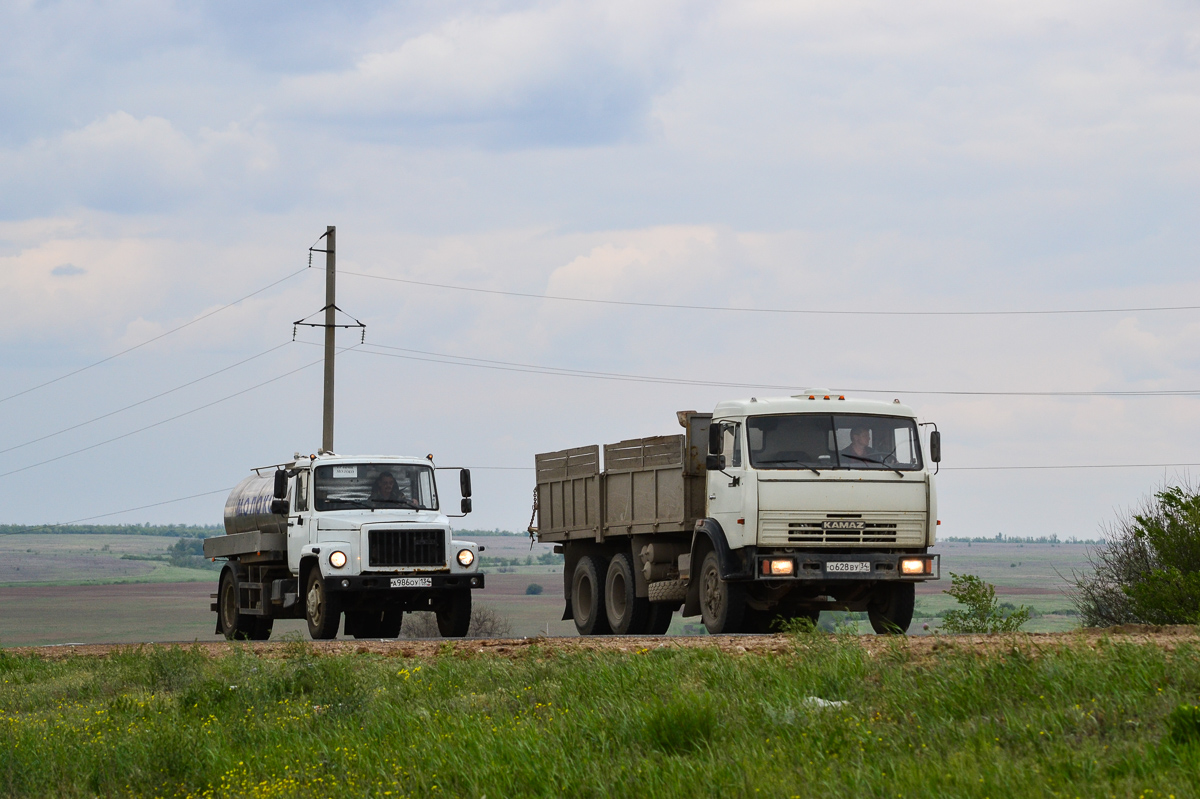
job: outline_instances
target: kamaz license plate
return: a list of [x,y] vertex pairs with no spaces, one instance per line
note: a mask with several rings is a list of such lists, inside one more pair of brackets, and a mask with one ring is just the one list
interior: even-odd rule
[[853,562],[840,561],[836,562],[826,562],[826,572],[833,573],[868,573],[872,570],[870,562]]
[[417,588],[432,587],[432,577],[399,577],[390,579],[390,588]]

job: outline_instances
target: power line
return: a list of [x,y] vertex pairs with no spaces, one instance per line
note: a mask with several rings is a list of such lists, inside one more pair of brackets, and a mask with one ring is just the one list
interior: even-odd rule
[[47,527],[55,527],[71,525],[86,521],[103,518],[184,501],[196,498],[229,492],[234,487],[230,487],[212,491],[204,492],[174,499],[149,504],[145,505],[82,518],[50,525]]
[[0,473],[0,478],[70,457],[128,437],[144,431],[155,428],[213,406],[284,378],[322,362],[320,358],[303,366],[250,387],[176,415],[83,448],[15,469]]
[[140,343],[95,362],[50,380],[7,396],[0,399],[1,403],[32,392],[88,370],[131,352],[186,328],[225,310],[292,278],[307,270],[303,268],[269,284],[236,300]]
[[1183,468],[1200,466],[1200,463],[1165,463],[1151,464],[1144,463],[1140,464],[1095,464],[1073,465],[1028,465],[1006,466],[978,466],[942,467],[942,471],[992,471],[1015,470],[1058,470],[1091,469],[1147,468]]
[[[478,358],[369,343],[363,346],[389,350],[393,352],[379,352],[362,348],[356,349],[359,353],[417,361],[532,374],[554,375],[624,382],[787,391],[801,391],[810,387],[804,386],[675,378],[566,368]],[[1193,396],[1200,395],[1200,389],[1156,390],[1070,391],[968,391],[841,388],[836,393],[900,395],[1031,397],[1132,397]],[[318,346],[309,342],[302,343]]]
[[605,305],[682,310],[799,315],[941,317],[960,316],[1074,315],[1199,310],[1200,305],[1158,306],[1115,308],[971,311],[852,310],[766,308],[737,307],[627,301],[539,294],[445,284],[347,271],[340,271],[341,274],[433,288],[514,297]]
[[85,426],[147,403],[183,389],[261,357],[285,346],[290,342],[286,342],[277,346],[206,375],[113,411],[22,443],[0,450],[0,454],[4,454]]

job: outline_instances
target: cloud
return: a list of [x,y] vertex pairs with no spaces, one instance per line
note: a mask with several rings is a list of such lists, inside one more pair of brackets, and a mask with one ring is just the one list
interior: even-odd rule
[[55,276],[73,276],[86,274],[87,270],[70,263],[66,263],[55,267],[51,270],[51,274]]
[[685,5],[612,2],[601,4],[556,3],[502,14],[463,13],[409,36],[394,47],[365,53],[352,68],[285,79],[283,86],[293,114],[343,124],[366,125],[375,131],[425,143],[466,143],[515,147],[539,145],[591,145],[642,137],[653,97],[670,83],[674,50],[691,27]]
[[31,211],[81,206],[120,213],[163,213],[215,194],[233,193],[239,205],[252,196],[278,164],[275,149],[262,130],[247,130],[235,123],[218,130],[204,128],[191,137],[164,118],[152,115],[139,118],[119,110],[54,137],[36,140],[16,150],[0,151],[0,178],[13,188],[0,203],[0,214],[32,216]]

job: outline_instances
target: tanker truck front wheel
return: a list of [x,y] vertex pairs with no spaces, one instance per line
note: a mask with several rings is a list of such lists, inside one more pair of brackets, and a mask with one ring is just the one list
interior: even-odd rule
[[318,566],[314,566],[309,570],[306,582],[305,599],[306,621],[311,637],[315,640],[326,640],[336,638],[341,616],[341,603],[336,593],[330,593]]

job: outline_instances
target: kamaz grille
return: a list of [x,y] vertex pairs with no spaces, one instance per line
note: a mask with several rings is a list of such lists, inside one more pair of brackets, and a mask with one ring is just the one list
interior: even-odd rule
[[401,529],[399,530],[370,530],[369,535],[369,566],[376,567],[445,566],[445,535],[443,530]]
[[789,543],[819,542],[824,543],[892,543],[896,541],[897,525],[893,523],[865,523],[862,530],[825,530],[822,522],[789,522],[787,531]]

